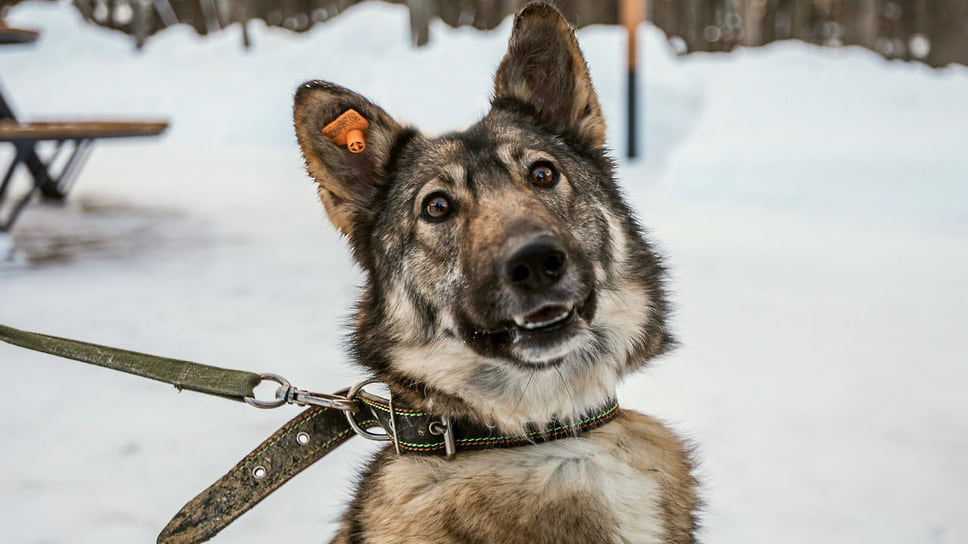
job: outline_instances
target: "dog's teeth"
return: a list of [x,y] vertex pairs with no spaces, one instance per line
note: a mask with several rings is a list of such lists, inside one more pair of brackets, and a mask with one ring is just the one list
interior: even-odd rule
[[555,316],[542,321],[527,321],[527,316],[515,316],[514,321],[517,326],[526,330],[534,330],[552,325],[567,319],[571,312],[571,309],[568,309]]

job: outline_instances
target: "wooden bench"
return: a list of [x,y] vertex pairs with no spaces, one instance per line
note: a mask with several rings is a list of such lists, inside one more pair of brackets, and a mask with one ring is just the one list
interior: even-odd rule
[[30,43],[36,41],[39,36],[39,32],[34,30],[17,28],[6,26],[2,19],[0,19],[0,44],[15,44]]
[[15,122],[8,120],[0,120],[0,141],[15,142],[19,141],[68,140],[99,138],[111,138],[160,135],[168,126],[168,122],[160,121],[84,121],[64,122],[56,121],[34,122]]
[[[19,165],[24,165],[31,175],[33,182],[31,189],[10,204],[10,209],[6,218],[0,217],[0,232],[9,231],[19,215],[36,193],[49,200],[61,200],[66,196],[77,174],[90,152],[93,142],[98,139],[155,136],[167,130],[168,123],[163,121],[138,121],[18,122],[11,119],[0,119],[0,142],[8,142],[14,145],[15,153],[0,183],[0,211],[3,207],[15,172]],[[37,152],[37,144],[46,141],[53,142],[55,146],[52,154],[44,161]],[[60,163],[59,171],[54,169]]]
[[[80,168],[90,152],[92,145],[96,139],[157,136],[168,128],[168,121],[57,121],[25,122],[19,121],[4,97],[0,88],[0,143],[6,142],[13,145],[15,153],[0,182],[0,233],[9,231],[24,208],[37,193],[47,200],[62,200],[66,195]],[[0,45],[32,43],[38,39],[39,31],[9,27],[0,18]],[[24,165],[32,179],[32,187],[9,206],[4,206],[15,172],[20,165]],[[38,152],[38,144],[42,142],[53,142],[54,150],[45,161]],[[5,207],[9,208],[7,215],[3,217]]]

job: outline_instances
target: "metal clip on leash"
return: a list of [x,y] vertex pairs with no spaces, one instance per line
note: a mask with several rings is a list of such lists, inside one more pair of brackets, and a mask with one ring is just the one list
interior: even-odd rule
[[354,414],[360,411],[360,404],[356,399],[366,385],[380,382],[376,379],[369,379],[358,383],[348,389],[345,395],[339,393],[333,394],[316,393],[294,387],[287,379],[276,374],[265,373],[260,375],[263,381],[270,381],[279,385],[273,400],[261,400],[254,397],[246,397],[242,399],[249,405],[263,409],[270,409],[279,407],[286,404],[295,404],[300,406],[313,405],[344,412],[348,423],[355,433],[367,439],[377,441],[393,441],[398,455],[400,450],[396,435],[396,421],[393,405],[392,394],[389,399],[376,398],[387,403],[390,408],[390,414],[389,429],[385,429],[385,434],[372,433],[360,426],[354,418]]
[[358,404],[354,398],[337,394],[330,394],[316,393],[294,387],[288,380],[276,374],[266,373],[260,375],[263,381],[270,381],[279,385],[273,400],[261,400],[254,397],[246,397],[242,399],[249,405],[263,409],[270,409],[279,407],[285,404],[295,404],[300,406],[313,405],[341,411],[354,413],[360,410]]

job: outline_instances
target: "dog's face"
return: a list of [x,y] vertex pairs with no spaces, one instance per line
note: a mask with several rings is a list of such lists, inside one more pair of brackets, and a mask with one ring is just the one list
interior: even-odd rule
[[[434,409],[482,418],[510,432],[531,421],[579,417],[612,395],[618,379],[668,347],[660,267],[617,190],[604,148],[605,125],[586,67],[571,28],[554,8],[540,4],[526,7],[516,19],[508,51],[497,72],[491,112],[466,131],[429,138],[398,124],[384,111],[354,92],[320,81],[306,83],[297,91],[294,113],[296,132],[309,169],[331,221],[347,236],[355,256],[368,275],[355,324],[354,348],[359,359],[412,403],[433,404]],[[351,107],[370,121],[365,152],[354,154],[324,138],[320,129]]]

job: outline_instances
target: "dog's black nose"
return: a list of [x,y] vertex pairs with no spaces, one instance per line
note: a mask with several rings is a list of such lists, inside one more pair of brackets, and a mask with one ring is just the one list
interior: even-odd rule
[[509,255],[502,264],[503,277],[508,283],[517,287],[528,289],[538,289],[554,285],[559,280],[565,269],[567,254],[562,244],[557,236],[550,234],[539,234],[508,251]]

